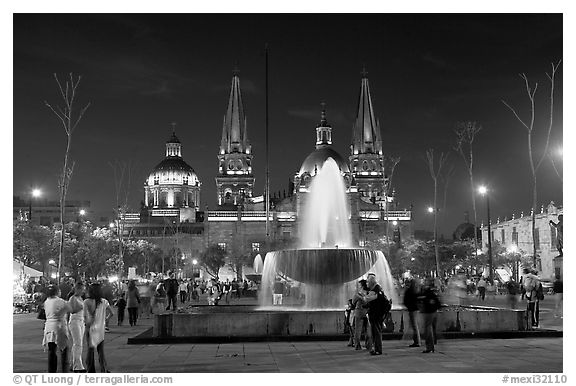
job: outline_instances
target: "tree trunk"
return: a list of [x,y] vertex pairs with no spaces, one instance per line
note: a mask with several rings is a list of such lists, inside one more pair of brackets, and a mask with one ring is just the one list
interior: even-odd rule
[[473,178],[472,168],[470,168],[469,171],[470,184],[472,196],[473,215],[474,235],[474,243],[475,249],[474,253],[476,257],[477,255],[478,248],[477,235],[477,212],[475,200],[476,194]]
[[535,269],[537,265],[537,256],[536,235],[536,229],[535,225],[537,202],[537,178],[535,173],[533,176],[533,198],[532,221],[532,227],[533,249],[533,265]]
[[436,274],[438,278],[440,275],[440,261],[438,244],[437,235],[437,185],[437,179],[435,179],[434,182],[434,246],[435,250],[436,270]]
[[62,275],[63,262],[64,256],[65,228],[65,201],[67,192],[69,176],[68,173],[68,161],[69,153],[71,145],[71,135],[68,135],[67,145],[65,154],[60,193],[60,214],[61,230],[59,250],[59,258],[57,276],[57,282],[60,283]]

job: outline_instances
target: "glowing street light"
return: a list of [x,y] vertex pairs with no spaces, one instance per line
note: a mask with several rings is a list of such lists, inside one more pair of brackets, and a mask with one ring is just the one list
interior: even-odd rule
[[192,261],[193,265],[197,265],[198,263],[197,259],[193,259]]
[[35,199],[41,196],[42,193],[40,189],[36,188],[35,188],[30,191],[29,207],[29,211],[28,220],[30,223],[32,216],[32,199]]
[[485,186],[480,186],[478,190],[480,194],[486,197],[487,216],[488,230],[487,228],[488,248],[488,253],[489,273],[489,279],[492,283],[492,257],[491,228],[489,199],[488,188]]
[[110,228],[114,228],[115,226],[114,222],[110,222],[109,226]]
[[86,210],[82,209],[79,211],[80,216],[84,216],[86,214]]
[[427,210],[429,213],[433,213],[434,212],[434,208],[432,207],[428,207]]

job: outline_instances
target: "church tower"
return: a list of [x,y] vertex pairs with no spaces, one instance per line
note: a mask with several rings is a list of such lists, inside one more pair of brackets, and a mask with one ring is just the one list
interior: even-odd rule
[[228,107],[224,117],[220,150],[218,155],[219,165],[218,174],[216,178],[218,205],[242,205],[248,199],[252,197],[255,178],[252,172],[252,161],[251,146],[248,139],[246,118],[242,101],[239,76],[236,70],[233,75]]
[[384,163],[380,130],[379,123],[375,117],[372,104],[367,73],[363,71],[356,119],[353,128],[353,134],[351,148],[350,163],[351,171],[356,182],[358,191],[361,197],[366,201],[383,204],[386,181],[386,177],[384,173]]

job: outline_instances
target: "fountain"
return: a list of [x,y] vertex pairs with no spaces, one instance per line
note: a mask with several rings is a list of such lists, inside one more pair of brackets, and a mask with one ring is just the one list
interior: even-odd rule
[[357,248],[353,246],[349,209],[344,182],[337,164],[332,158],[328,158],[314,177],[307,195],[301,220],[301,237],[300,248],[296,249],[269,252],[266,256],[262,273],[262,285],[259,298],[262,309],[269,309],[272,303],[272,295],[275,278],[280,277],[295,283],[304,295],[304,302],[299,309],[306,310],[320,310],[343,309],[356,289],[356,282],[369,272],[373,272],[387,296],[392,299],[393,304],[397,304],[397,298],[388,264],[382,252]]
[[[259,255],[254,262],[255,278],[261,274],[260,306],[237,306],[197,307],[185,313],[167,313],[156,315],[151,339],[166,340],[170,342],[229,340],[241,341],[291,339],[345,339],[344,328],[344,308],[354,293],[357,280],[372,272],[376,274],[377,280],[394,305],[391,314],[392,323],[388,322],[385,331],[397,338],[402,336],[408,316],[399,301],[385,256],[382,252],[354,247],[352,239],[346,193],[339,167],[332,158],[328,158],[316,175],[305,198],[304,210],[301,216],[301,242],[298,249],[283,250],[268,252],[263,263]],[[447,309],[440,312],[437,323],[439,332],[465,332],[522,331],[525,327],[525,310],[505,310],[482,307]],[[304,295],[304,301],[280,306],[272,304],[274,283],[279,277],[298,286]]]

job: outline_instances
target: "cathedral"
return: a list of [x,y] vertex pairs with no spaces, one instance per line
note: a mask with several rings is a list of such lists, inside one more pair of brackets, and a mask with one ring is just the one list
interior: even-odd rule
[[[245,256],[246,269],[250,271],[250,258],[269,249],[295,247],[299,238],[299,219],[311,182],[328,157],[336,161],[346,188],[354,242],[361,247],[372,240],[389,238],[397,241],[412,234],[411,210],[399,209],[395,197],[395,192],[389,184],[390,163],[383,154],[380,127],[373,108],[367,74],[362,75],[356,118],[353,124],[350,153],[346,158],[335,150],[332,143],[332,130],[324,106],[320,112],[320,120],[315,129],[315,144],[312,129],[310,135],[312,151],[303,161],[299,170],[293,177],[289,192],[282,197],[271,196],[267,220],[264,194],[255,195],[254,188],[255,177],[252,168],[252,152],[242,98],[239,73],[235,72],[232,79],[228,104],[223,120],[215,181],[217,189],[216,203],[204,203],[204,210],[200,201],[201,179],[185,161],[183,147],[174,130],[166,143],[165,157],[152,171],[144,183],[144,200],[140,213],[127,214],[125,220],[126,236],[148,239],[166,251],[175,250],[175,263],[182,266],[198,257],[206,247],[217,243],[231,258]],[[221,271],[221,277],[230,279],[242,275],[231,265]]]

